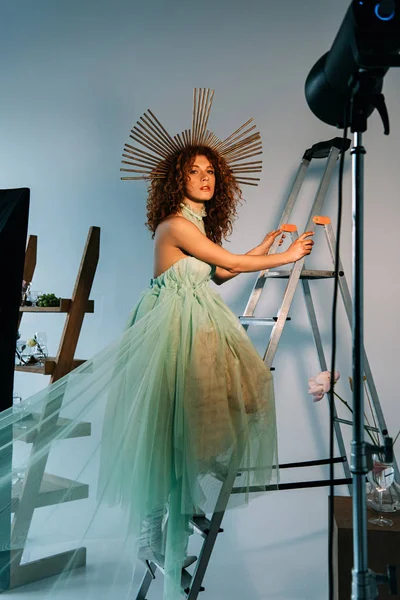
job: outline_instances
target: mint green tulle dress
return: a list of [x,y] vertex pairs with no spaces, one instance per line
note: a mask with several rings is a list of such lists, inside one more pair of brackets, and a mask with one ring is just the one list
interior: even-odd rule
[[[181,593],[181,571],[191,531],[189,518],[217,509],[222,477],[236,459],[240,465],[242,494],[234,495],[228,507],[247,503],[249,485],[268,486],[277,473],[276,428],[272,377],[238,320],[209,284],[216,268],[192,256],[181,259],[151,282],[132,311],[126,329],[116,341],[62,379],[23,402],[23,415],[10,409],[0,414],[0,435],[12,426],[17,433],[25,418],[26,425],[20,436],[45,430],[42,443],[30,457],[27,468],[34,470],[46,454],[47,469],[69,481],[89,484],[88,498],[67,502],[65,496],[52,505],[36,511],[26,543],[11,535],[9,543],[10,557],[1,574],[18,566],[12,558],[25,548],[31,560],[82,547],[86,547],[86,566],[80,569],[65,568],[63,573],[46,580],[41,598],[133,599],[132,582],[137,557],[161,556],[164,563],[164,600],[177,600]],[[72,436],[81,422],[91,422],[91,435],[86,438]],[[203,221],[183,210],[183,214],[204,233]],[[10,484],[8,475],[2,472],[0,493]],[[61,397],[62,409],[52,413],[51,408]],[[2,511],[11,510],[3,492]],[[18,434],[14,434],[13,452],[17,452]],[[39,414],[34,425],[26,416]],[[4,443],[0,450],[4,452],[11,446]]]

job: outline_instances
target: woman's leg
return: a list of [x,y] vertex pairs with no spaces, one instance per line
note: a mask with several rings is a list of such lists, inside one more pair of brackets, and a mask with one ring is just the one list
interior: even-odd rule
[[143,560],[151,560],[164,556],[164,521],[166,514],[166,507],[162,506],[154,510],[143,519],[142,528],[139,543],[139,558]]

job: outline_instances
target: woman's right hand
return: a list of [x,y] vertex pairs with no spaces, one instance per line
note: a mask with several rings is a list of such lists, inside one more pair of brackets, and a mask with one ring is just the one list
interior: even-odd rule
[[297,240],[292,243],[286,252],[289,258],[289,262],[295,262],[307,255],[311,253],[314,242],[308,237],[314,235],[314,232],[308,231],[299,236]]

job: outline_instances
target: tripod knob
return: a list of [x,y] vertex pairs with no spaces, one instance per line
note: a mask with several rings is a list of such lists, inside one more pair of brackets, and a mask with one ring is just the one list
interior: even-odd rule
[[387,575],[379,574],[375,574],[375,580],[377,585],[387,585],[389,594],[390,595],[396,596],[398,592],[397,577],[397,570],[395,565],[387,565]]

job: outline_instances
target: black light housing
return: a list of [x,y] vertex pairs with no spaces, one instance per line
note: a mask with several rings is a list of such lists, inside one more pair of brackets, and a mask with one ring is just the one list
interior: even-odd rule
[[[400,0],[352,0],[330,50],[320,58],[310,71],[305,84],[305,92],[307,103],[314,114],[325,123],[342,128],[345,108],[353,78],[361,69],[368,71],[368,91],[372,95],[381,93],[383,85],[383,79],[390,66],[400,66]],[[366,117],[371,115],[376,105],[371,103],[366,109]]]

